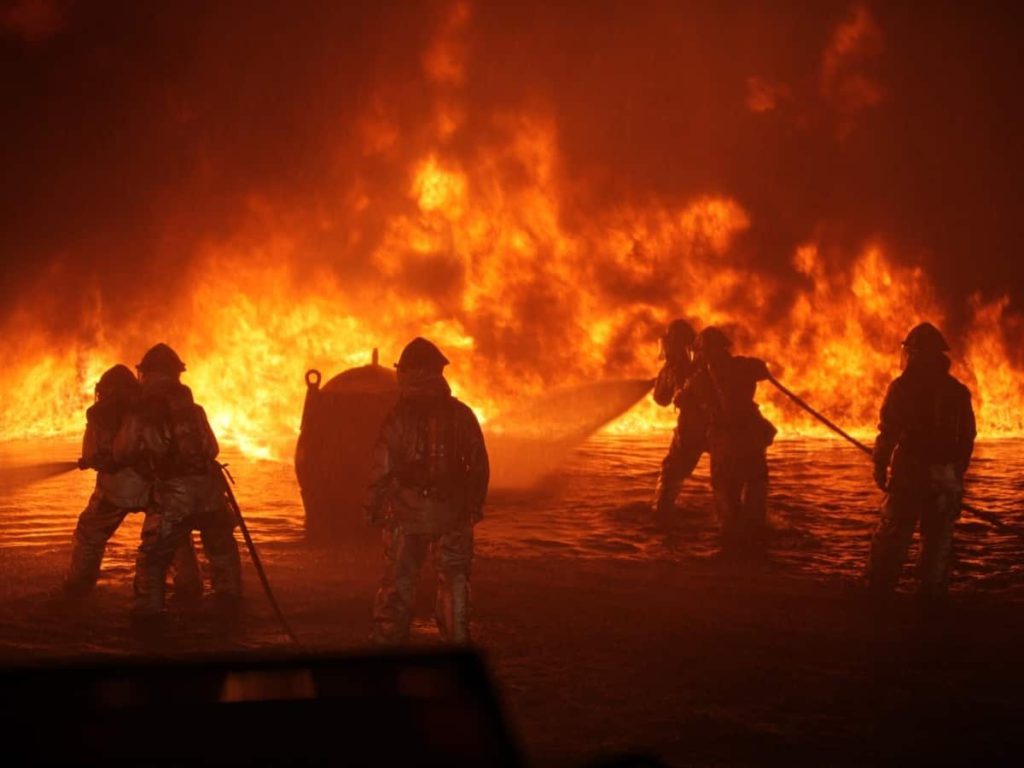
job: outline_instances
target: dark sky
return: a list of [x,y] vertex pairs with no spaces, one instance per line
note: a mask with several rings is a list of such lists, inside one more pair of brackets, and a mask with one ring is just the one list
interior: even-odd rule
[[[974,290],[990,298],[1008,292],[1016,309],[1024,308],[1024,273],[1016,261],[1024,226],[1019,210],[1022,146],[1020,20],[1011,3],[867,3],[867,25],[856,26],[858,5],[845,2],[707,2],[485,3],[475,6],[466,34],[466,149],[489,140],[493,114],[533,103],[555,116],[567,190],[563,211],[568,229],[623,201],[682,201],[700,194],[728,194],[748,211],[754,224],[742,243],[756,269],[784,271],[797,244],[816,237],[842,254],[879,239],[900,259],[924,263],[955,321]],[[114,319],[153,310],[187,287],[185,264],[199,245],[250,226],[254,198],[283,213],[317,209],[355,176],[369,180],[380,195],[405,188],[403,158],[417,157],[416,128],[431,103],[420,62],[448,12],[442,3],[61,2],[0,2],[0,85],[4,111],[0,126],[0,318],[22,307],[26,297],[57,331],[73,324],[98,293]],[[356,121],[382,102],[412,139],[385,164],[358,153]],[[372,220],[363,247],[347,250],[337,268],[357,276],[373,237]],[[754,91],[768,94],[758,112],[750,107]],[[318,243],[314,251],[341,252],[339,243]],[[844,22],[859,30],[837,38]]]

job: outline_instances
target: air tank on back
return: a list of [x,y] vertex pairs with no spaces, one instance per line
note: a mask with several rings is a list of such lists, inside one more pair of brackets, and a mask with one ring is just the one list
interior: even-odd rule
[[395,370],[378,365],[378,354],[375,348],[371,364],[343,371],[321,387],[321,373],[313,369],[306,373],[307,392],[295,457],[295,468],[305,510],[307,537],[313,542],[362,547],[377,544],[380,531],[367,525],[361,507],[364,498],[373,450],[384,418],[398,400],[398,387]]

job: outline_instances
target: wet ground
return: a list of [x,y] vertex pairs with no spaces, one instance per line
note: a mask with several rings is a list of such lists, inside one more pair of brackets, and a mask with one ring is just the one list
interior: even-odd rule
[[[713,523],[706,456],[679,498],[676,520],[656,520],[647,505],[668,436],[659,434],[639,438],[608,435],[594,437],[568,456],[564,464],[535,488],[494,488],[490,496],[486,523],[478,528],[478,551],[483,557],[530,558],[548,555],[570,558],[689,561],[715,556],[718,536]],[[836,440],[785,440],[770,449],[772,542],[771,558],[778,568],[816,578],[856,579],[863,566],[868,537],[876,519],[880,495],[870,480],[870,464],[859,452]],[[91,492],[93,473],[72,471],[36,484],[0,489],[0,551],[50,558],[63,554],[78,513]],[[292,467],[284,463],[250,460],[229,453],[225,455],[238,482],[236,491],[253,533],[272,565],[277,554],[290,551],[304,541],[303,511]],[[966,513],[958,526],[958,565],[955,582],[957,590],[1017,590],[1024,587],[1024,569],[1016,536],[998,532]],[[1018,502],[1024,487],[1024,439],[980,442],[967,481],[969,502],[1024,526],[1024,506]],[[11,467],[75,456],[76,445],[68,441],[0,444],[0,465]],[[132,516],[110,545],[105,571],[109,583],[126,578],[131,570],[140,517]]]
[[[870,751],[880,738],[920,751],[922,734],[933,733],[928,748],[956,763],[981,754],[998,763],[1012,745],[1002,727],[1015,712],[1024,677],[1016,646],[1024,632],[1024,544],[966,516],[958,527],[953,609],[939,620],[921,618],[905,598],[882,617],[865,605],[857,588],[879,499],[865,457],[839,441],[781,441],[770,451],[772,532],[768,558],[757,563],[730,563],[719,558],[705,460],[681,496],[676,520],[656,520],[646,505],[667,435],[641,437],[601,436],[590,440],[538,489],[495,489],[479,532],[474,581],[474,635],[490,660],[514,725],[540,763],[571,764],[587,756],[642,749],[682,764],[745,764],[770,761],[847,763],[888,762]],[[49,599],[67,558],[71,531],[91,489],[92,475],[74,471],[37,484],[3,487],[0,507],[0,661],[14,663],[99,654],[167,654],[280,646],[286,643],[263,601],[251,567],[245,572],[249,601],[241,621],[225,626],[210,606],[175,607],[173,625],[163,639],[141,639],[128,630],[132,564],[141,518],[132,515],[111,543],[100,587],[89,601],[74,607]],[[227,456],[238,481],[238,495],[279,597],[305,645],[318,650],[363,648],[379,561],[374,552],[341,552],[305,542],[298,491],[290,465]],[[967,483],[971,503],[1024,525],[1019,499],[1024,471],[1024,440],[982,442]],[[49,441],[0,445],[0,465],[7,467],[76,456],[75,443]],[[952,722],[988,733],[988,753],[961,752]],[[417,625],[419,643],[434,644],[426,582]]]

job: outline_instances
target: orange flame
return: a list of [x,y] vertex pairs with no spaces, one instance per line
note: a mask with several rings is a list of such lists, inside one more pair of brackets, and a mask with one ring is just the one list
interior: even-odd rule
[[[787,274],[754,271],[734,253],[737,240],[753,223],[740,201],[718,192],[687,201],[635,200],[571,223],[563,207],[574,188],[563,176],[557,123],[539,106],[492,116],[504,139],[470,151],[451,140],[465,130],[459,92],[465,73],[467,5],[459,3],[422,61],[436,98],[425,147],[407,164],[405,198],[383,201],[371,197],[357,179],[334,195],[336,209],[309,214],[273,211],[253,201],[251,230],[189,256],[191,293],[181,297],[162,320],[142,320],[136,329],[106,328],[76,342],[57,342],[40,334],[30,304],[3,329],[7,337],[25,339],[0,375],[0,439],[78,432],[97,377],[115,362],[134,363],[149,344],[164,340],[179,350],[189,367],[185,376],[222,439],[255,457],[286,457],[297,433],[304,395],[303,372],[315,366],[329,375],[368,361],[371,348],[380,347],[385,365],[414,334],[432,337],[452,359],[452,386],[486,421],[523,394],[610,377],[653,377],[658,365],[658,335],[668,320],[682,315],[732,330],[738,351],[764,357],[776,375],[835,420],[855,430],[870,432],[886,385],[898,371],[898,343],[908,328],[925,318],[941,326],[947,318],[923,269],[899,265],[878,242],[855,254],[826,252],[813,240],[797,249]],[[963,344],[954,351],[955,370],[974,390],[983,435],[1024,434],[1024,379],[1007,351],[1007,300],[978,301]],[[310,230],[351,228],[352,253],[358,253],[360,221],[370,213],[383,220],[382,235],[365,262],[381,279],[377,286],[344,282],[327,259],[304,251]],[[378,101],[359,122],[364,154],[391,157],[404,137]],[[821,430],[772,391],[764,390],[765,410],[786,436]],[[667,428],[675,414],[646,400],[608,429],[626,431]],[[339,263],[356,258],[341,252]]]

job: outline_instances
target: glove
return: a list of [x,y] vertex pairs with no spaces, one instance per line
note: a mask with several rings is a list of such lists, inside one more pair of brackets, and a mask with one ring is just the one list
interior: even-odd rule
[[877,487],[884,492],[888,492],[888,469],[886,465],[875,465],[874,474],[874,480]]

